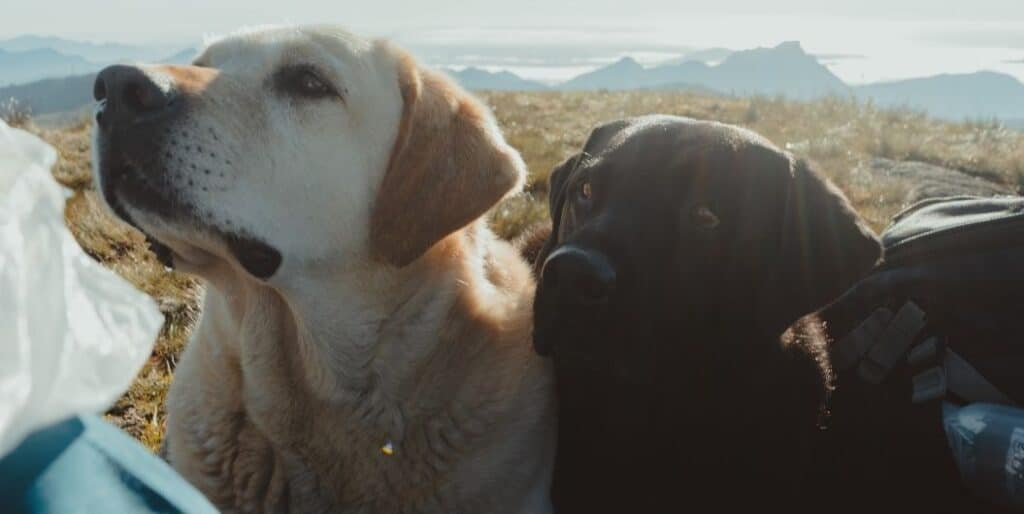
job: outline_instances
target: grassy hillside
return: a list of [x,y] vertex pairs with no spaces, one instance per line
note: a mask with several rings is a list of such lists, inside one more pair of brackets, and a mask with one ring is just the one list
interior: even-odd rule
[[[527,226],[546,218],[547,175],[554,165],[583,145],[591,127],[603,121],[626,116],[660,112],[738,124],[759,132],[779,145],[816,162],[820,170],[842,187],[863,215],[878,229],[901,207],[907,192],[889,182],[875,182],[858,171],[873,157],[922,161],[948,166],[1016,189],[1024,184],[1024,135],[993,123],[940,123],[914,112],[881,110],[847,100],[823,100],[806,104],[766,98],[736,99],[687,93],[639,92],[533,93],[497,92],[480,95],[491,105],[510,143],[521,151],[532,172],[525,193],[510,199],[493,211],[493,228],[504,237],[513,237]],[[163,398],[173,375],[176,359],[196,318],[201,285],[198,280],[164,269],[145,248],[142,236],[110,218],[101,208],[90,186],[89,125],[84,122],[60,131],[33,128],[61,152],[54,174],[57,180],[75,191],[67,203],[65,215],[69,227],[86,252],[155,297],[167,319],[152,356],[129,391],[108,413],[109,418],[152,449],[160,445],[164,423]],[[31,120],[15,120],[33,129]]]

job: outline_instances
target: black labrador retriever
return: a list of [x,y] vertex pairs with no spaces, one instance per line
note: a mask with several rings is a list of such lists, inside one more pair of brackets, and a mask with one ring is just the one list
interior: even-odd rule
[[555,169],[550,186],[551,233],[536,254],[535,349],[555,362],[559,399],[558,451],[552,495],[558,513],[649,512],[782,510],[786,512],[981,512],[989,507],[974,504],[959,485],[936,410],[910,406],[906,384],[869,387],[832,375],[823,323],[806,315],[824,306],[868,272],[880,257],[880,244],[839,190],[809,167],[752,132],[721,124],[667,116],[651,116],[612,122],[594,129],[583,149]]

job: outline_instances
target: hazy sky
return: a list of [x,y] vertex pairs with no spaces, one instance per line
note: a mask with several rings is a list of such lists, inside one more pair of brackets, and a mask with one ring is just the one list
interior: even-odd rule
[[[243,24],[330,22],[346,24],[357,30],[385,34],[412,29],[464,27],[555,27],[606,26],[633,27],[678,25],[680,40],[684,40],[691,21],[730,16],[803,19],[808,22],[827,23],[829,19],[898,22],[934,23],[941,33],[933,36],[978,44],[1000,44],[1024,48],[1024,33],[1012,30],[1016,23],[1024,23],[1024,0],[709,0],[693,1],[669,0],[512,0],[497,1],[443,0],[301,0],[18,0],[5,3],[0,20],[0,38],[31,32],[92,39],[139,42],[157,39],[178,42],[193,39],[205,33],[226,31]],[[774,30],[770,25],[754,26],[737,24],[735,31],[771,37]],[[729,40],[728,32],[719,36]]]
[[391,37],[409,46],[457,45],[470,49],[551,45],[584,48],[616,48],[631,55],[650,50],[651,59],[685,48],[727,47],[737,49],[774,45],[786,40],[799,40],[810,53],[868,56],[872,59],[848,59],[829,65],[844,79],[852,82],[905,77],[947,71],[998,69],[1024,78],[1024,65],[1010,62],[1024,59],[1024,0],[584,0],[484,0],[305,0],[11,0],[0,13],[0,39],[27,33],[91,40],[196,46],[204,35],[222,33],[244,25],[291,23],[340,23],[359,33]]

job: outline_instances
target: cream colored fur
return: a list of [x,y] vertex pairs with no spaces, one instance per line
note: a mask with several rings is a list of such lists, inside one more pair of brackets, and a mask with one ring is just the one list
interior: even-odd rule
[[[505,143],[486,109],[444,78],[419,68],[406,54],[383,42],[367,41],[331,27],[263,29],[237,34],[211,44],[196,60],[197,70],[152,67],[151,73],[175,80],[191,95],[189,112],[169,127],[179,144],[165,147],[167,166],[213,171],[195,175],[182,195],[199,210],[201,224],[161,218],[136,205],[126,207],[140,227],[172,249],[175,266],[208,279],[201,320],[178,366],[168,400],[167,444],[170,463],[225,512],[476,513],[550,513],[548,493],[554,449],[552,372],[530,349],[533,282],[527,266],[510,246],[497,240],[477,217],[518,186],[525,171],[519,156]],[[342,93],[343,100],[298,101],[280,96],[269,84],[276,69],[296,63],[315,64]],[[218,234],[236,231],[256,237],[282,252],[281,267],[265,281],[246,274]],[[424,219],[446,223],[426,247],[403,245],[422,233]],[[453,136],[457,144],[431,152]],[[389,457],[380,450],[389,441],[395,450]],[[381,189],[381,183],[416,186]]]

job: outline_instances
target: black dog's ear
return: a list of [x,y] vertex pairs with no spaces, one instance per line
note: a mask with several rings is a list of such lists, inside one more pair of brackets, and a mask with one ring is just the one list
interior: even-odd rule
[[871,270],[880,258],[882,249],[877,237],[856,212],[839,189],[812,169],[804,160],[792,163],[791,181],[786,196],[778,262],[761,293],[759,304],[763,329],[780,333],[800,317],[821,308],[840,295]]
[[532,263],[535,277],[539,277],[543,264],[547,257],[554,249],[557,244],[558,234],[564,202],[566,197],[565,186],[568,177],[579,161],[583,154],[575,154],[564,161],[553,170],[549,178],[549,213],[551,221],[550,230],[547,231],[547,236],[539,251],[534,252]]
[[625,128],[634,124],[635,119],[620,119],[602,124],[592,130],[584,146],[583,151],[568,158],[556,167],[549,177],[549,212],[552,224],[549,236],[533,261],[535,276],[540,276],[540,270],[547,257],[557,245],[562,212],[566,196],[565,185],[571,173],[585,156],[599,154],[603,148],[607,146],[613,137],[618,134]]
[[565,199],[565,184],[569,176],[585,156],[599,154],[609,143],[611,139],[625,128],[633,124],[634,120],[628,119],[621,119],[602,124],[592,130],[586,142],[582,151],[568,158],[556,167],[550,175],[549,184],[549,210],[552,221],[552,234],[557,237],[561,213]]
[[624,118],[603,123],[592,130],[584,146],[583,153],[593,155],[601,152],[603,148],[607,147],[613,138],[626,128],[637,124],[638,119],[634,118]]

